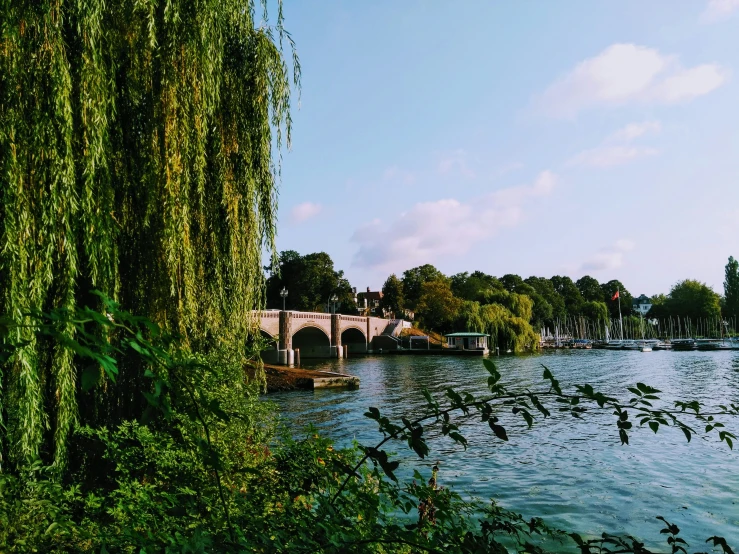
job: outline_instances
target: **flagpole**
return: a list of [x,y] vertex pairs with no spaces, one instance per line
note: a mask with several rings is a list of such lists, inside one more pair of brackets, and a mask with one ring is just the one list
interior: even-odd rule
[[621,290],[617,289],[617,298],[619,309],[620,331],[621,329],[621,340],[623,341],[624,338],[623,333],[623,324],[621,311],[620,304],[620,291]]

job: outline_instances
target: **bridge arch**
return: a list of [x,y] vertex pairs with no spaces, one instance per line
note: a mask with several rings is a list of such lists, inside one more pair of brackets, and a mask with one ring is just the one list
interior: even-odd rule
[[272,336],[268,331],[260,327],[259,331],[260,337],[264,340],[266,348],[261,353],[262,360],[266,363],[278,363],[278,342],[276,336]]
[[351,326],[344,329],[341,333],[341,344],[347,346],[349,353],[367,353],[367,340],[365,331],[358,327]]
[[310,324],[306,324],[297,329],[292,335],[292,348],[300,350],[301,359],[306,358],[324,358],[331,357],[331,343],[329,335],[321,327]]

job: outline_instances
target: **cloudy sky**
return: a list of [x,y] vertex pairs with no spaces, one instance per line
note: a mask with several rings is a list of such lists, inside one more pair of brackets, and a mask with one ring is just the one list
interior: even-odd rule
[[696,277],[722,292],[723,268],[729,255],[739,254],[739,0],[505,1],[380,0],[371,2],[286,0],[286,25],[296,41],[304,78],[300,106],[295,103],[293,148],[284,155],[277,247],[306,253],[326,250],[355,286],[379,288],[388,274],[430,262],[446,273],[480,270],[493,274],[594,276],[602,282],[618,277],[633,294],[667,292],[676,280]]

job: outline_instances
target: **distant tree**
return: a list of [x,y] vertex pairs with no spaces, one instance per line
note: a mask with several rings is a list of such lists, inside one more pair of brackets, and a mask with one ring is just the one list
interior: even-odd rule
[[477,292],[474,288],[468,288],[468,284],[470,276],[469,272],[461,272],[450,276],[450,284],[453,294],[459,298],[465,300],[470,300],[470,297],[474,297]]
[[434,281],[448,281],[447,277],[431,264],[427,264],[404,271],[402,278],[403,290],[406,307],[416,309],[421,296],[422,285],[427,282]]
[[285,306],[289,309],[307,311],[327,311],[329,300],[334,294],[338,297],[337,312],[344,313],[354,313],[355,309],[351,287],[343,272],[335,270],[333,262],[329,255],[323,252],[314,253],[303,256],[294,251],[283,251],[278,257],[278,266],[272,269],[271,275],[267,280],[267,306],[271,308],[282,308],[282,299],[279,294],[283,287],[289,291]]
[[552,324],[553,320],[553,306],[547,301],[538,292],[534,291],[534,293],[529,295],[533,302],[531,323],[534,328],[539,329]]
[[473,301],[481,301],[487,291],[503,290],[503,284],[496,278],[479,271],[476,271],[471,274],[465,272],[454,275],[450,278],[451,288],[455,296],[461,299]]
[[534,316],[535,320],[539,317],[545,317],[548,312],[549,317],[537,322],[537,326],[546,325],[553,326],[557,319],[562,320],[566,317],[567,313],[564,299],[560,293],[556,291],[551,281],[546,278],[532,276],[526,279],[525,283],[532,287],[548,305],[540,307],[535,304],[534,309]]
[[572,316],[576,315],[580,315],[584,301],[582,294],[570,277],[564,276],[553,276],[550,280],[554,288],[562,297],[565,303],[565,308],[568,314]]
[[394,313],[396,318],[399,318],[403,316],[404,303],[403,288],[403,283],[394,273],[388,277],[383,286],[382,289],[383,296],[381,300],[381,307],[389,311]]
[[609,320],[609,311],[607,306],[604,302],[598,301],[586,301],[582,307],[582,315],[595,322],[604,322]]
[[735,317],[739,316],[739,261],[730,256],[727,264],[725,268],[724,295],[724,315],[727,317]]
[[462,305],[462,301],[453,295],[448,279],[440,279],[424,282],[421,286],[421,294],[416,307],[416,318],[420,320],[425,328],[441,332],[446,332],[451,329]]
[[595,278],[585,275],[576,282],[576,285],[582,296],[586,302],[603,302],[603,292],[599,283]]
[[507,274],[500,278],[500,281],[505,289],[509,292],[520,292],[518,289],[524,284],[524,280],[518,275],[512,274]]
[[661,318],[670,316],[669,310],[667,305],[668,297],[664,294],[659,294],[651,297],[650,301],[652,305],[647,315],[648,318]]
[[506,290],[489,291],[485,296],[485,305],[496,304],[503,306],[515,316],[519,317],[527,322],[531,322],[533,310],[533,300],[525,294],[511,293]]
[[[633,297],[619,280],[612,280],[606,283],[600,285],[603,292],[603,300],[606,304],[612,317],[618,317],[619,313],[619,303],[621,308],[621,312],[623,316],[631,315],[632,302]],[[618,301],[612,299],[618,289],[619,295]]]
[[715,318],[721,315],[720,297],[707,284],[694,280],[686,279],[674,285],[671,290],[667,303],[668,310],[672,316],[688,317],[696,321],[700,318]]
[[289,295],[286,299],[286,307],[289,309],[300,309],[297,302],[299,287],[297,283],[303,270],[303,258],[297,251],[291,250],[279,252],[277,258],[277,262],[276,266],[266,268],[270,274],[266,282],[266,304],[268,308],[282,308],[282,299],[279,293],[285,287],[288,291]]

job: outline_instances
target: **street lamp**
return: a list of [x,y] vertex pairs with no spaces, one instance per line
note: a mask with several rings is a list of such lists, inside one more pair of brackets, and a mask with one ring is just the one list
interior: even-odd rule
[[288,291],[284,286],[280,292],[280,295],[282,298],[283,307],[283,311],[285,311],[285,304],[286,298],[288,295]]
[[330,299],[330,303],[331,301],[333,305],[333,309],[332,313],[336,314],[336,304],[338,301],[338,296],[335,294],[333,294]]

